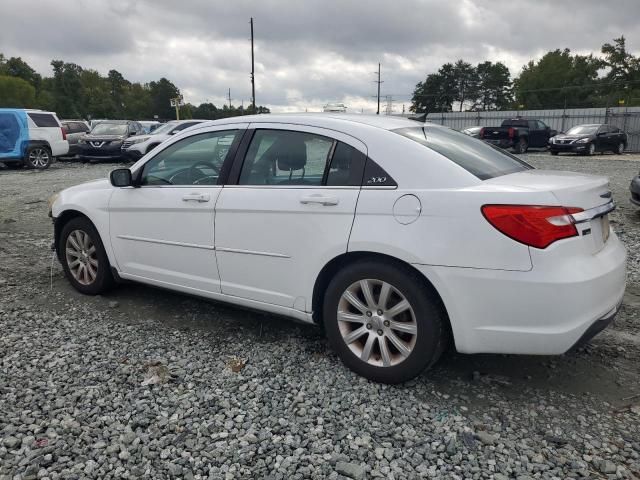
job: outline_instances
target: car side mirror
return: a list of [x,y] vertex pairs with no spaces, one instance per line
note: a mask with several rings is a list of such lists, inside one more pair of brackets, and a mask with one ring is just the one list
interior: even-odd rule
[[110,180],[111,184],[115,187],[126,187],[133,186],[133,181],[131,171],[127,168],[120,168],[114,170],[110,172]]

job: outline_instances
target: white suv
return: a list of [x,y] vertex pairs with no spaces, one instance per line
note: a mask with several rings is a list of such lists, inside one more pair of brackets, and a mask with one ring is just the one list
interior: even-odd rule
[[152,150],[161,143],[182,131],[205,121],[206,120],[187,119],[189,120],[177,120],[168,122],[160,126],[150,134],[133,137],[124,141],[122,145],[122,150],[125,156],[132,160],[138,160],[144,155]]
[[9,167],[19,168],[23,166],[30,168],[44,169],[49,167],[54,157],[63,156],[69,153],[69,144],[66,138],[66,133],[55,113],[38,110],[14,109],[0,109],[0,161]]

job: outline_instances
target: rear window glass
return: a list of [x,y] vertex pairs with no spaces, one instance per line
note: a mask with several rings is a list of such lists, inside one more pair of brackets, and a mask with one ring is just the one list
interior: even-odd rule
[[507,119],[502,122],[501,126],[506,127],[529,127],[529,121],[527,120],[515,119]]
[[441,154],[480,179],[483,180],[531,169],[534,168],[503,150],[488,144],[482,141],[448,128],[423,126],[425,127],[412,127],[393,130],[395,132],[427,147]]
[[28,112],[29,117],[31,118],[37,127],[60,127],[57,121],[53,115],[44,113],[38,113]]

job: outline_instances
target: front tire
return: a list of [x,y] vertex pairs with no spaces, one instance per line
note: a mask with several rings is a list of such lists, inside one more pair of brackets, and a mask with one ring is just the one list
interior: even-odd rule
[[28,168],[37,169],[46,169],[50,167],[52,156],[51,151],[47,147],[38,145],[36,146],[32,146],[27,149],[24,163]]
[[625,147],[624,143],[622,142],[620,142],[617,147],[615,151],[614,149],[614,153],[621,155],[624,153]]
[[388,262],[372,261],[360,261],[349,266],[337,273],[329,285],[325,294],[323,309],[324,326],[330,343],[345,365],[356,373],[376,382],[395,384],[412,379],[438,360],[446,344],[446,315],[438,299],[424,286],[424,280],[417,274]]
[[95,295],[105,292],[113,285],[113,277],[111,273],[110,266],[103,244],[97,231],[93,225],[86,217],[76,217],[67,222],[62,229],[57,247],[65,275],[75,289],[84,294]]
[[590,156],[594,155],[596,150],[595,145],[594,143],[590,143],[589,145],[588,143],[585,153],[586,156]]

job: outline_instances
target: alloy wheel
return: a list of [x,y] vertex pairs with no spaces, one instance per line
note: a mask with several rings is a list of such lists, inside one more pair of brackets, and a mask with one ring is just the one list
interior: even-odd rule
[[37,168],[42,168],[46,167],[49,163],[50,159],[49,154],[46,149],[42,148],[37,148],[29,151],[29,162],[32,167]]
[[98,271],[98,262],[96,246],[90,236],[82,230],[74,230],[68,235],[65,247],[66,259],[70,272],[75,280],[82,285],[91,285],[96,279]]
[[617,150],[617,153],[621,155],[624,151],[624,145],[623,143],[619,143]]
[[363,361],[374,366],[388,367],[397,365],[409,357],[415,347],[418,331],[414,310],[405,296],[392,285],[384,281],[373,279],[363,279],[350,285],[343,293],[338,304],[337,318],[339,330],[345,343],[354,354]]

